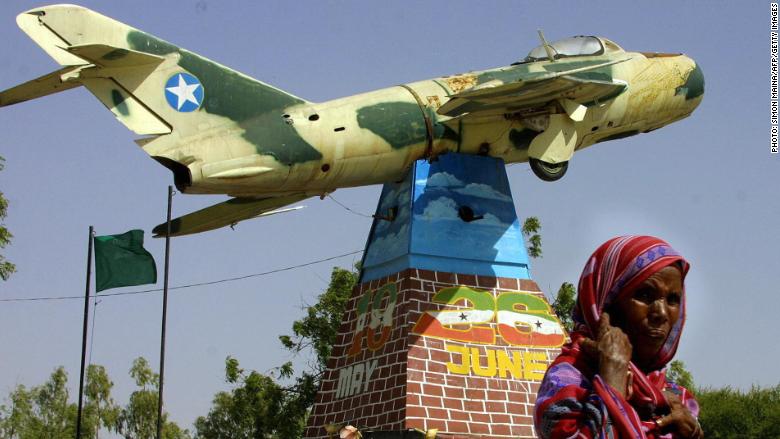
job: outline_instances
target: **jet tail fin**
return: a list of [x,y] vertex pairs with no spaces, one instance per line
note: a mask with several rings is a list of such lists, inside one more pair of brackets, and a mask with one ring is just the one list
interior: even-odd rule
[[238,122],[258,117],[262,114],[305,102],[299,98],[127,25],[80,6],[70,5],[51,5],[31,10],[18,15],[17,22],[20,28],[64,68],[48,75],[0,93],[0,107],[83,85],[91,92],[129,129],[140,135],[160,135],[176,131],[181,136],[193,135],[223,123],[225,117]]

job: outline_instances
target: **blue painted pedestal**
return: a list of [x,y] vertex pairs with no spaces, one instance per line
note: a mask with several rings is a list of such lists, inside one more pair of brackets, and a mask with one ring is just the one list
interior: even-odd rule
[[362,282],[373,280],[410,268],[478,275],[524,279],[530,279],[529,260],[514,205],[503,161],[490,157],[448,153],[431,163],[424,160],[417,161],[404,180],[398,183],[385,184],[376,212],[363,260]]

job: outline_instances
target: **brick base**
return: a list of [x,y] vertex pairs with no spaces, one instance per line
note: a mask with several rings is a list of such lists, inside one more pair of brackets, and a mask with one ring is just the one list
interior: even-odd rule
[[537,389],[546,368],[559,352],[565,336],[536,283],[530,280],[467,275],[408,269],[394,275],[359,285],[354,289],[305,432],[305,438],[326,438],[324,425],[349,423],[363,430],[438,429],[441,438],[500,438],[535,437],[532,418]]

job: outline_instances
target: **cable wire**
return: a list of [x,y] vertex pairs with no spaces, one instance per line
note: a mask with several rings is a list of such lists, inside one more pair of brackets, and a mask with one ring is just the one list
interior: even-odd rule
[[90,336],[90,343],[88,359],[87,365],[92,365],[92,359],[94,340],[95,323],[97,314],[97,305],[103,301],[97,299],[99,298],[95,294],[95,298],[93,306],[92,318]]
[[373,218],[373,216],[371,215],[367,215],[356,211],[343,204],[334,198],[331,194],[326,195],[333,201],[340,206],[351,213],[352,213],[359,216],[367,218]]
[[[235,281],[272,274],[304,267],[364,252],[361,250],[357,250],[351,252],[300,264],[258,273],[235,277],[177,286],[169,287],[169,290],[175,290],[216,284]],[[83,296],[59,296],[57,297],[12,298],[0,299],[0,302],[46,301],[55,300],[60,300],[83,299]],[[101,298],[105,297],[122,296],[144,294],[163,291],[161,288],[127,292],[107,293],[96,294]]]

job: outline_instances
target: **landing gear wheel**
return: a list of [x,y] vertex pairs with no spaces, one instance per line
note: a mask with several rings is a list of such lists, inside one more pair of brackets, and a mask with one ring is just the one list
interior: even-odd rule
[[529,161],[530,166],[536,176],[542,180],[547,181],[554,181],[558,180],[564,176],[568,168],[568,161],[555,164],[548,163],[534,158],[530,158]]

